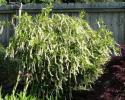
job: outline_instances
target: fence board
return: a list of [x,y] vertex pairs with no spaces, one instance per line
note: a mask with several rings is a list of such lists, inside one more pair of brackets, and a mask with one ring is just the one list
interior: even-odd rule
[[[93,29],[97,29],[96,20],[102,18],[109,29],[110,30],[113,32],[113,35],[115,39],[117,42],[122,44],[125,43],[125,3],[121,2],[117,3],[113,2],[115,3],[96,3],[92,4],[76,3],[72,3],[66,4],[68,3],[58,4],[54,4],[54,6],[52,12],[55,13],[61,13],[68,14],[72,16],[79,16],[79,13],[84,10],[87,14],[85,17],[85,18],[90,24]],[[12,20],[14,14],[15,15],[17,13],[18,9],[19,8],[13,5],[7,5],[5,6],[0,6],[0,20],[4,21],[4,20],[9,22],[10,21]],[[23,5],[22,9],[27,12],[34,16],[40,12],[43,7],[45,7],[44,4],[26,4],[28,5]],[[8,43],[10,37],[13,36],[14,32],[12,25],[8,26],[10,27],[5,27],[1,35],[0,33],[0,42],[4,44],[6,46]],[[0,25],[0,29],[1,31],[1,27]]]

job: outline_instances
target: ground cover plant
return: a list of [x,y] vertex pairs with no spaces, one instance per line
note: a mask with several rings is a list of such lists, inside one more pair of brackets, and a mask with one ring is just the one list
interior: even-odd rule
[[11,95],[7,95],[3,97],[1,92],[0,96],[0,100],[38,100],[38,98],[30,95],[27,96],[25,92],[20,92],[20,93],[16,95],[17,94]]
[[44,8],[41,13],[34,18],[26,13],[18,17],[19,22],[16,28],[15,32],[15,36],[11,39],[8,47],[6,52],[6,56],[19,61],[20,63],[19,70],[20,80],[24,81],[28,80],[29,84],[30,93],[38,97],[41,97],[47,99],[53,97],[56,99],[60,99],[71,98],[71,93],[73,89],[77,89],[82,87],[84,89],[90,89],[93,82],[102,74],[103,70],[102,66],[110,57],[111,49],[114,50],[115,43],[112,37],[112,33],[108,31],[104,25],[96,31],[93,30],[83,18],[83,14],[81,14],[79,18],[61,14],[52,14],[50,18],[50,14],[51,8]]

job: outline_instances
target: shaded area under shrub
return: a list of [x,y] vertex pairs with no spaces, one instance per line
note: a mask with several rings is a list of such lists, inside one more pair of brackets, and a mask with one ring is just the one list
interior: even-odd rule
[[5,49],[1,44],[0,47],[0,86],[2,86],[3,92],[8,93],[13,90],[12,89],[12,88],[16,81],[18,72],[19,68],[18,70],[18,61],[14,60],[12,60],[9,58],[5,58]]

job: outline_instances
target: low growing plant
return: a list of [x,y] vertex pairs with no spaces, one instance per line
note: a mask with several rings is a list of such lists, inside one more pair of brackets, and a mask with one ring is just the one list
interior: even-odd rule
[[6,0],[0,0],[0,5],[4,5],[7,4]]
[[15,36],[11,40],[7,49],[7,56],[16,59],[20,60],[21,64],[20,65],[20,72],[27,76],[26,77],[30,76],[31,84],[31,89],[30,91],[38,96],[42,96],[46,98],[53,96],[59,98],[63,95],[71,97],[71,92],[73,88],[77,88],[81,86],[85,89],[89,89],[94,81],[102,74],[103,70],[102,66],[110,57],[109,53],[111,52],[110,48],[114,49],[115,42],[112,37],[112,33],[107,30],[105,26],[101,27],[96,31],[91,28],[87,22],[87,21],[83,19],[83,16],[79,17],[79,18],[61,14],[53,14],[50,18],[50,9],[44,8],[41,13],[37,15],[34,19],[26,13],[19,17],[19,23],[15,31]]
[[12,95],[14,94],[8,95],[8,94],[3,97],[3,95],[1,91],[0,92],[0,100],[38,100],[38,98],[34,96],[30,95],[28,95],[24,92],[20,92],[19,94]]

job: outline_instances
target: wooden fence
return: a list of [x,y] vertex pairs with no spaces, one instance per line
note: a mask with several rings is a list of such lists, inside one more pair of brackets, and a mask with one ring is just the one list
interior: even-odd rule
[[[125,3],[121,2],[117,3],[113,2],[115,3],[96,3],[92,4],[74,3],[76,4],[72,3],[66,4],[67,3],[59,4],[54,4],[53,11],[53,13],[60,13],[69,14],[71,16],[79,16],[79,13],[84,10],[87,13],[85,17],[86,19],[90,24],[93,29],[97,29],[98,25],[97,27],[96,21],[101,18],[102,19],[103,19],[105,23],[109,29],[109,30],[113,32],[114,37],[117,42],[122,44],[125,43]],[[13,5],[8,5],[4,6],[1,6],[0,9],[0,20],[4,21],[8,21],[8,22],[12,20],[13,16],[16,14],[18,14],[19,8],[17,6]],[[0,24],[0,42],[4,44],[5,46],[7,45],[10,38],[14,33],[14,29],[12,25],[7,26],[3,27],[2,28],[2,24]],[[25,11],[34,16],[41,11],[41,9],[45,6],[41,4],[27,4],[22,6],[22,11]]]

